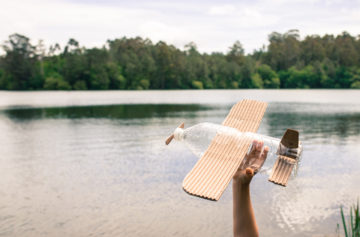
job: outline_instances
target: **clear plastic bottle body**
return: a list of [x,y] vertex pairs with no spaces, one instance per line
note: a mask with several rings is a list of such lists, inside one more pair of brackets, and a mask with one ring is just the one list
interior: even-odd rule
[[[234,139],[239,140],[238,145],[245,139],[253,141],[254,140],[263,142],[265,146],[269,147],[268,155],[265,163],[260,171],[263,172],[270,172],[271,169],[276,160],[278,152],[280,145],[280,139],[254,133],[248,132],[241,132],[234,128],[229,127],[216,124],[208,123],[200,123],[186,129],[177,128],[174,133],[176,139],[174,140],[183,141],[186,145],[196,156],[200,158],[204,153],[207,149],[214,138],[217,134],[221,134],[223,136],[227,136],[233,140]],[[251,151],[251,145],[248,150]]]

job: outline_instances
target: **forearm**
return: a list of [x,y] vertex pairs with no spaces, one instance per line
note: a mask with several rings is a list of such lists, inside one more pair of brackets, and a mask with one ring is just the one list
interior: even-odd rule
[[259,235],[253,210],[250,197],[250,191],[249,184],[243,184],[234,178],[233,183],[233,224],[234,236],[238,237],[242,236],[251,237],[256,237]]

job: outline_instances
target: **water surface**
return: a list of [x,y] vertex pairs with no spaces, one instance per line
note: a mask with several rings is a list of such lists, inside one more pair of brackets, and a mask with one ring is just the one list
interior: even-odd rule
[[211,202],[187,195],[181,188],[182,180],[198,160],[182,144],[172,143],[168,147],[164,145],[164,140],[181,121],[187,126],[202,122],[221,123],[234,103],[244,98],[263,100],[270,103],[258,133],[281,137],[286,128],[299,129],[304,147],[303,157],[297,178],[290,181],[288,187],[283,188],[268,182],[266,174],[257,174],[252,183],[251,194],[261,236],[306,236],[335,234],[336,224],[340,222],[339,207],[352,205],[360,195],[360,90],[284,90],[234,90],[228,91],[216,90],[212,91],[153,91],[139,92],[135,91],[89,92],[0,92],[0,236],[228,236],[232,236],[232,204],[231,187],[226,190],[219,202]]

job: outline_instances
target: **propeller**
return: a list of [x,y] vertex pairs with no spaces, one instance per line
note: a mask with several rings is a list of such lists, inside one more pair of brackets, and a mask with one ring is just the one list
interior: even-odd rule
[[[172,141],[174,137],[174,133],[173,133],[166,139],[165,144],[167,145]],[[184,123],[182,123],[177,127],[180,128],[184,128]]]

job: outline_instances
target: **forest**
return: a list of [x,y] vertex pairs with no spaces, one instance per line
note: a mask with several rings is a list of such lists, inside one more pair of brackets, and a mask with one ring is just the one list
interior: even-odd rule
[[150,40],[139,37],[133,38],[120,38],[107,41],[102,48],[82,48],[77,40],[71,38],[62,49],[58,43],[46,48],[41,40],[34,46],[28,37],[20,34],[12,34],[1,45],[4,53],[0,57],[0,90],[116,90],[177,89],[227,89],[250,88],[360,88],[360,36],[353,36],[346,32],[338,35],[311,35],[301,38],[298,30],[290,30],[285,33],[272,32],[268,37],[268,45],[258,49],[251,53],[245,54],[242,44],[237,40],[226,52],[200,53],[195,43],[191,42],[186,45],[183,50],[161,41],[155,44]]

